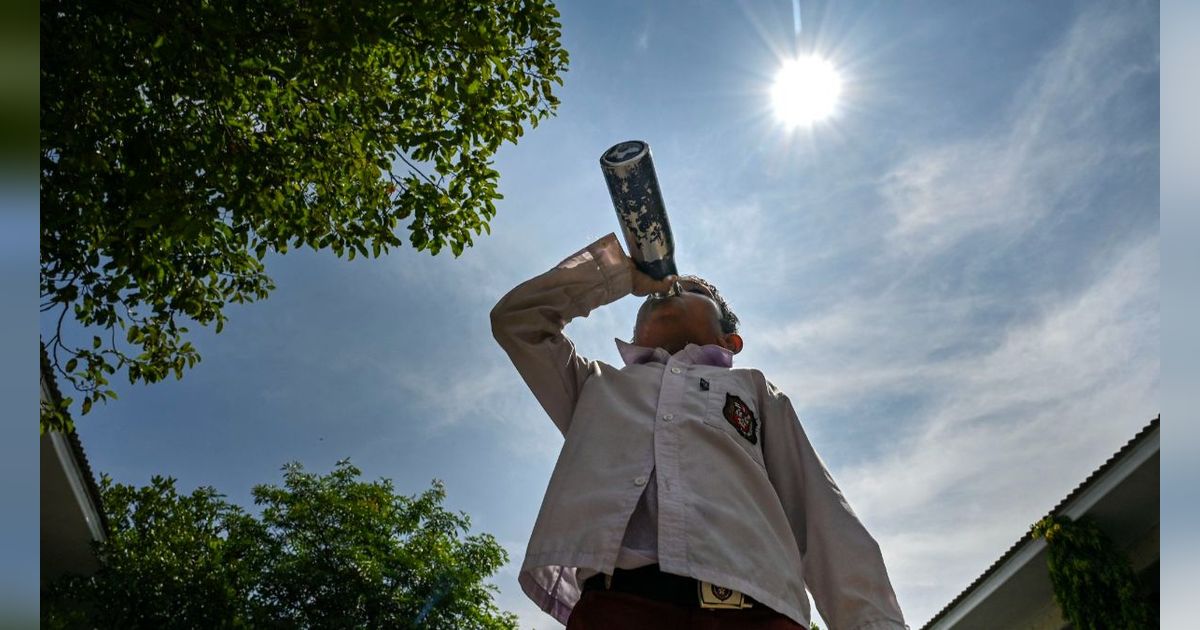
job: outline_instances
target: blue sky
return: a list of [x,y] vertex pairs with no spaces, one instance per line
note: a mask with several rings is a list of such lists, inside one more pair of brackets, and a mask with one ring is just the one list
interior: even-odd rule
[[[812,439],[859,515],[879,540],[909,624],[916,628],[954,597],[1063,496],[1159,412],[1158,9],[1152,2],[804,3],[804,41],[840,67],[846,84],[838,116],[809,130],[789,133],[772,117],[768,94],[772,76],[794,41],[791,1],[767,2],[563,2],[563,38],[572,58],[558,115],[498,154],[503,194],[491,232],[458,259],[401,249],[380,260],[339,261],[327,253],[294,252],[267,260],[279,289],[263,303],[233,307],[224,333],[194,336],[204,360],[181,381],[119,389],[121,400],[98,408],[77,423],[93,466],[124,483],[145,484],[153,474],[173,474],[184,488],[210,484],[246,505],[252,484],[279,481],[279,466],[291,460],[323,472],[347,456],[370,478],[389,477],[403,492],[419,492],[435,477],[446,481],[449,505],[472,515],[473,529],[493,533],[510,550],[511,562],[497,577],[501,606],[519,613],[524,627],[558,627],[522,596],[514,578],[561,440],[489,334],[487,311],[505,291],[617,226],[596,159],[616,141],[638,137],[651,144],[679,249],[680,268],[715,280],[742,319],[746,347],[736,364],[760,368],[793,399]],[[628,338],[637,304],[632,298],[600,310],[567,328],[583,355],[618,364],[613,337]]]

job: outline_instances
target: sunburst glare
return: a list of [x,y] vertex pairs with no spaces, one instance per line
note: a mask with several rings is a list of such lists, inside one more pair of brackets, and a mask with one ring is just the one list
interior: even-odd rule
[[841,92],[842,81],[837,71],[827,60],[814,56],[808,56],[786,61],[776,75],[772,91],[772,100],[776,116],[789,128],[811,125],[832,115],[836,110]]

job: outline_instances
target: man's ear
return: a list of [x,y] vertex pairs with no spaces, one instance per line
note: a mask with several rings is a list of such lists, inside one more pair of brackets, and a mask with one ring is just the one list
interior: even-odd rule
[[738,354],[743,348],[743,340],[739,334],[735,333],[729,333],[724,336],[724,347],[729,350],[734,354]]

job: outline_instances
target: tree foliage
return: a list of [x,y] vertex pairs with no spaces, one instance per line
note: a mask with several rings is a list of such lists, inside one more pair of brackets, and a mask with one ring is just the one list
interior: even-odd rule
[[43,625],[60,628],[515,628],[516,617],[497,608],[492,599],[496,588],[483,582],[508,560],[504,549],[488,534],[467,535],[469,519],[442,509],[445,492],[439,481],[419,496],[397,496],[390,481],[359,481],[360,471],[344,460],[328,475],[307,473],[296,463],[284,467],[284,486],[264,485],[252,489],[262,514],[256,517],[231,504],[211,488],[201,488],[186,496],[177,492],[173,478],[154,477],[150,485],[138,489],[102,478],[101,495],[111,529],[108,540],[96,547],[103,566],[92,577],[68,576],[53,584],[43,602]]
[[[342,2],[167,0],[153,2],[48,0],[41,3],[41,297],[52,331],[46,342],[56,369],[83,394],[82,412],[114,395],[107,378],[123,369],[130,382],[156,382],[173,373],[178,378],[201,357],[186,337],[189,323],[223,328],[226,304],[262,300],[274,288],[262,262],[266,254],[304,247],[332,251],[339,257],[376,256],[402,245],[401,226],[414,248],[435,254],[447,247],[458,256],[494,217],[498,178],[490,160],[496,151],[554,112],[568,57],[559,44],[560,26],[552,0],[487,1],[377,0]],[[96,335],[80,345],[63,340],[63,320],[69,316]],[[65,414],[53,409],[42,428],[64,428]]]
[[1147,599],[1127,559],[1115,549],[1112,542],[1093,521],[1086,519],[1075,521],[1067,517],[1045,517],[1031,528],[1031,537],[1046,539],[1049,554],[1048,567],[1052,587],[1063,614],[1073,627],[1082,630],[1099,630],[1112,628],[1131,629],[1158,627],[1156,610]]

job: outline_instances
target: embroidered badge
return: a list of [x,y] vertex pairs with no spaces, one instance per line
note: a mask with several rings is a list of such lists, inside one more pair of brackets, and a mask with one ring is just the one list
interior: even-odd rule
[[701,608],[708,609],[740,609],[749,608],[754,606],[745,595],[738,591],[703,581],[698,581],[699,601]]
[[745,438],[752,444],[757,444],[757,420],[749,407],[737,396],[727,393],[723,413],[724,417],[738,432],[741,436]]
[[699,383],[701,391],[708,391],[710,387],[709,383],[705,378],[700,378]]

